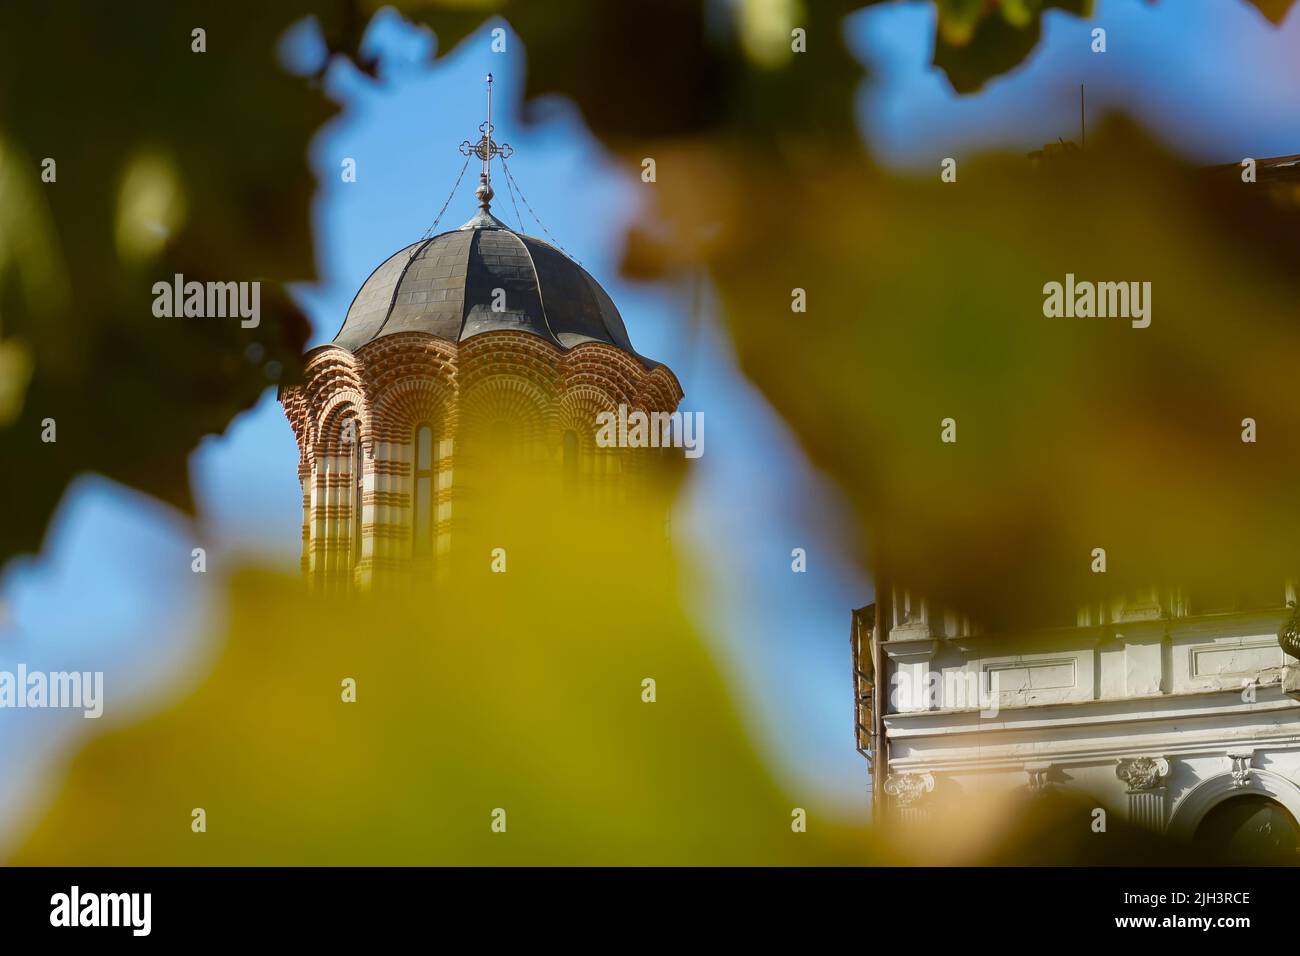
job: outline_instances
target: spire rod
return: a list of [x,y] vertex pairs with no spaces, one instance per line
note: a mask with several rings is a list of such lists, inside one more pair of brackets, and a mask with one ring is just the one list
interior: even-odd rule
[[484,213],[490,213],[490,202],[494,195],[490,182],[491,169],[490,165],[492,158],[499,156],[503,161],[513,155],[513,148],[508,144],[497,144],[492,137],[494,129],[492,122],[492,95],[493,75],[489,72],[486,76],[487,98],[487,119],[479,127],[481,135],[479,140],[472,143],[468,140],[463,141],[459,148],[460,153],[465,156],[477,156],[482,162],[480,182],[474,193],[479,198],[479,208]]
[[1085,98],[1084,84],[1080,83],[1080,129],[1081,137],[1080,148],[1085,150],[1086,146]]

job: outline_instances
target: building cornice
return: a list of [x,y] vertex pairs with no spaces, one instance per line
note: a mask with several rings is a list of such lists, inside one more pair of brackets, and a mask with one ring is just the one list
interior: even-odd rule
[[[1279,684],[1257,685],[1254,703],[1240,701],[1241,689],[1225,689],[1029,705],[1021,707],[1001,707],[998,718],[982,718],[978,709],[920,711],[885,715],[885,723],[891,737],[1034,731],[1058,727],[1070,727],[1151,721],[1173,718],[1192,719],[1236,713],[1252,713],[1271,710],[1284,711],[1300,708],[1300,702],[1286,696]],[[1237,697],[1240,703],[1228,705],[1213,698]]]
[[[1035,752],[1034,761],[1077,766],[1092,764],[1110,764],[1147,751],[1157,752],[1165,758],[1183,758],[1224,755],[1227,749],[1233,752],[1267,748],[1272,751],[1300,751],[1300,734],[1294,733],[1257,735],[1228,743],[1222,738],[1206,739],[1184,743],[1176,743],[1144,737],[1140,742],[1130,739],[1123,739],[1112,745],[1081,747],[1055,747]],[[983,752],[969,757],[942,756],[929,754],[911,757],[896,757],[890,761],[891,771],[900,772],[947,774],[987,773],[1020,770],[1027,764],[1024,755]]]

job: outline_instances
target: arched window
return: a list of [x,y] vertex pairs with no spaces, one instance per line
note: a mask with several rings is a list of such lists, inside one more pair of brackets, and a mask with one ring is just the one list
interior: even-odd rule
[[1211,858],[1206,862],[1245,864],[1295,863],[1300,846],[1300,828],[1290,813],[1278,802],[1260,794],[1247,794],[1222,801],[1207,812],[1195,832],[1196,843]]
[[413,518],[413,554],[419,558],[432,554],[435,529],[436,457],[436,446],[432,427],[426,423],[416,427],[414,443],[415,447],[412,508]]
[[[364,448],[358,432],[353,439],[351,454],[352,488],[351,505],[351,546],[350,550],[353,568],[357,566],[361,560],[362,544],[363,497],[364,481]],[[353,429],[357,428],[354,422]]]

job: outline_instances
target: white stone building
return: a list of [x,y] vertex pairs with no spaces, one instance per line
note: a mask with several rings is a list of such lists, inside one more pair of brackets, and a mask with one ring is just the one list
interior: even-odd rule
[[959,809],[966,798],[989,789],[1074,791],[1139,825],[1193,842],[1193,854],[1257,861],[1295,861],[1300,839],[1300,692],[1296,665],[1279,643],[1279,629],[1289,625],[1288,648],[1295,653],[1295,585],[1281,583],[1259,595],[1207,601],[1184,593],[1156,591],[1079,612],[1077,625],[1011,635],[983,634],[959,617],[898,589],[853,614],[853,638],[859,747],[872,763],[874,807],[894,822],[922,822]]

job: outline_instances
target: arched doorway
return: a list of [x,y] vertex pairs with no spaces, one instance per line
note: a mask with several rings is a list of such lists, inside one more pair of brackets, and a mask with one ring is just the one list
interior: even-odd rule
[[1255,793],[1228,798],[1218,803],[1205,814],[1195,831],[1194,842],[1207,855],[1208,861],[1241,864],[1294,864],[1300,861],[1300,825],[1287,809],[1271,797]]

